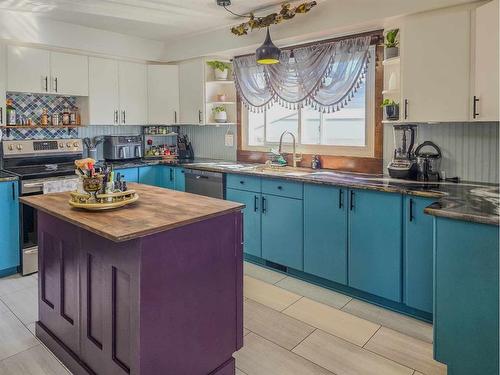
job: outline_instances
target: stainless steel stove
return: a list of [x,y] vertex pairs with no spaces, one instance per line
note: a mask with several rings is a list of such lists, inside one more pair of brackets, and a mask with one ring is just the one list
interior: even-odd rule
[[[46,187],[62,180],[72,180],[76,178],[74,170],[74,161],[82,157],[83,149],[82,139],[61,139],[59,140],[35,140],[13,141],[3,141],[1,150],[3,169],[17,176],[20,180],[20,196],[43,194]],[[20,204],[21,263],[23,276],[37,271],[38,267],[37,222],[36,213],[33,208]]]

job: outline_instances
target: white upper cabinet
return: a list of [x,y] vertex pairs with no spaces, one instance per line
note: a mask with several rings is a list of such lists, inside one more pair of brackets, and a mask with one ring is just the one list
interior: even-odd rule
[[184,62],[179,65],[180,99],[180,123],[185,124],[204,124],[205,113],[204,115],[205,101],[204,97],[205,83],[205,63],[203,59],[196,59]]
[[144,125],[148,123],[147,116],[147,69],[145,64],[126,62],[120,61],[118,66],[119,74],[119,87],[120,109],[120,124],[125,125]]
[[119,100],[118,67],[118,62],[114,60],[90,57],[89,62],[89,124],[94,125],[118,125],[120,109]]
[[86,56],[54,52],[33,48],[8,45],[7,50],[7,58],[8,80],[7,90],[17,92],[62,94],[60,95],[88,96],[88,57]]
[[63,53],[51,52],[50,56],[51,68],[51,92],[53,93],[76,96],[88,96],[89,92],[88,57],[81,55],[76,55]]
[[17,92],[40,93],[50,93],[50,52],[45,50],[32,48],[8,45],[7,50],[7,65],[8,75],[7,90]]
[[176,65],[148,65],[148,124],[176,124],[179,120],[179,67]]
[[402,77],[401,82],[402,86],[401,121],[428,122],[468,121],[470,110],[469,94],[470,90],[470,10],[454,9],[410,16],[405,20],[402,30],[401,55]]
[[479,121],[499,121],[499,28],[499,0],[494,0],[477,8],[475,12],[475,24],[474,47],[473,51],[474,61],[473,82],[471,104],[472,102],[472,120]]

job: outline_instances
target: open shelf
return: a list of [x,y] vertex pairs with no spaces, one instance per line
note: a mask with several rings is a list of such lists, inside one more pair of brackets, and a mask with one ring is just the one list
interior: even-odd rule
[[216,125],[214,126],[227,125],[236,125],[236,123],[230,122],[224,123],[208,122],[210,123],[206,123],[206,125],[210,125],[211,126]]
[[382,93],[383,95],[388,96],[399,96],[400,94],[400,90],[395,89],[393,90],[383,90]]
[[236,103],[237,102],[227,101],[210,101],[212,102],[207,102],[207,104],[214,105],[235,105]]
[[1,124],[0,129],[44,129],[42,128],[58,129],[79,128],[87,126],[85,125],[2,125]]
[[382,64],[385,66],[389,66],[399,64],[400,62],[400,58],[399,56],[388,59],[384,60],[383,60]]
[[234,84],[234,81],[232,80],[209,80],[205,82],[208,84]]

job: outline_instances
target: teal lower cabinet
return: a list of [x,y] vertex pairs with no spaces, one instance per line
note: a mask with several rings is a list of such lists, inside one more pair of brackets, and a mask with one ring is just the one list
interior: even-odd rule
[[433,217],[424,213],[424,209],[437,200],[433,199],[411,196],[405,196],[404,216],[404,303],[408,306],[432,314],[433,304],[433,237]]
[[299,270],[303,270],[303,201],[299,199],[278,196],[266,194],[262,194],[261,202],[262,220],[262,257],[267,260]]
[[115,174],[115,178],[116,178],[118,173],[120,173],[121,177],[127,182],[139,183],[139,168],[134,167],[136,168],[132,168],[116,169],[114,170]]
[[347,216],[346,201],[347,193],[346,189],[323,185],[304,184],[304,272],[342,284],[347,284]]
[[349,276],[348,285],[365,292],[397,302],[402,302],[402,195],[393,193],[364,190],[349,190]]
[[148,185],[157,186],[161,186],[162,180],[162,174],[160,169],[156,166],[146,166],[138,168],[139,179],[139,183]]
[[244,252],[257,257],[262,257],[261,244],[261,212],[260,208],[261,200],[261,194],[259,193],[228,188],[226,191],[226,200],[242,203],[246,206],[243,212],[244,234]]
[[176,167],[174,168],[175,190],[184,192],[185,190],[185,172],[184,168],[180,167]]
[[9,181],[0,183],[0,266],[0,277],[17,272],[17,268],[20,264],[19,224],[18,181]]
[[499,373],[499,226],[481,224],[436,217],[434,223],[434,351],[435,359],[448,365],[448,375],[469,375],[473,374],[490,375]]

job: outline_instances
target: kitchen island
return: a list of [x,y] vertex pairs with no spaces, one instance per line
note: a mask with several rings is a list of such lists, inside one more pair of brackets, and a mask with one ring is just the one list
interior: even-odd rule
[[137,184],[129,184],[140,196],[139,201],[122,209],[103,212],[90,212],[73,209],[68,205],[69,193],[59,193],[20,198],[22,202],[37,209],[39,221],[39,320],[36,326],[37,337],[75,374],[125,374],[226,375],[235,373],[233,353],[242,347],[243,326],[242,317],[243,296],[242,223],[242,204]]

